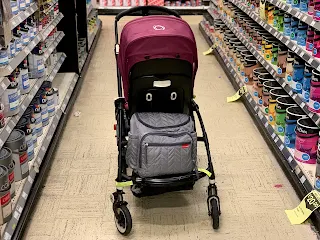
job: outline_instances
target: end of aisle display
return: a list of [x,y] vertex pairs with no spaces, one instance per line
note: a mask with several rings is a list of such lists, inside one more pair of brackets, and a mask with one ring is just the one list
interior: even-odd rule
[[[317,189],[316,164],[319,135],[319,122],[313,118],[319,114],[310,111],[306,102],[299,101],[300,97],[298,93],[294,92],[292,85],[287,82],[286,77],[279,76],[277,64],[272,63],[273,53],[272,44],[275,40],[269,45],[268,38],[263,45],[257,39],[258,35],[250,35],[256,32],[260,33],[260,41],[264,40],[264,35],[268,32],[262,30],[255,25],[250,24],[251,17],[247,17],[242,22],[245,26],[239,25],[237,18],[243,17],[234,5],[225,1],[227,6],[222,10],[212,3],[199,27],[209,45],[218,47],[211,48],[236,90],[246,85],[248,92],[243,95],[243,102],[254,119],[260,131],[277,158],[280,165],[300,197],[302,198],[314,189]],[[320,213],[317,209],[311,216],[317,227],[320,228]],[[283,57],[279,57],[283,48],[277,47],[277,60],[283,61]],[[308,146],[299,139],[308,137]],[[267,56],[268,49],[271,44],[270,53],[271,57]],[[312,80],[312,69],[307,75]],[[290,56],[295,66],[294,56]],[[213,17],[210,11],[217,13]],[[235,15],[229,15],[233,10]],[[249,25],[251,30],[247,33]]]

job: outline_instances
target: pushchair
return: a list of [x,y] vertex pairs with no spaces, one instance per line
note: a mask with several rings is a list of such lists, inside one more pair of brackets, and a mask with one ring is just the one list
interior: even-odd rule
[[[171,191],[192,190],[196,181],[208,175],[209,180],[207,203],[209,215],[212,219],[212,225],[214,229],[219,229],[220,204],[215,179],[207,135],[200,112],[193,95],[194,81],[198,66],[196,42],[190,26],[183,20],[177,12],[164,7],[154,6],[141,6],[131,8],[120,13],[115,18],[115,53],[117,66],[118,98],[114,101],[115,107],[116,123],[114,127],[116,133],[118,152],[118,171],[116,181],[116,190],[111,196],[113,207],[115,223],[118,231],[123,235],[128,235],[132,228],[132,218],[124,198],[124,187],[130,187],[134,196],[139,197],[159,194]],[[197,142],[204,142],[208,161],[208,168],[198,168],[197,163]],[[123,16],[133,15],[141,12],[142,17],[134,19],[125,25],[122,31],[119,45],[118,38],[118,22]],[[197,136],[194,121],[194,112],[198,118],[202,132],[202,136]]]

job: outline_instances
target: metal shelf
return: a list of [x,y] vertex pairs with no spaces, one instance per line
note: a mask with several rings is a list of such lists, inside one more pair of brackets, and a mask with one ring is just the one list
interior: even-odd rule
[[56,75],[60,68],[66,56],[63,52],[62,54],[60,54],[59,59],[55,65],[50,72],[51,73],[47,76],[39,79],[34,79],[30,81],[32,81],[31,88],[30,92],[28,94],[22,95],[20,104],[19,109],[19,113],[12,117],[9,117],[5,119],[6,124],[5,125],[1,130],[0,128],[0,148],[1,148],[12,131],[22,116],[24,112],[40,88],[44,80],[52,81]]
[[[258,116],[263,125],[274,141],[276,145],[287,161],[292,169],[295,170],[300,181],[305,187],[305,188],[309,190],[313,189],[313,183],[305,180],[310,179],[309,174],[303,166],[303,164],[301,169],[300,166],[294,158],[291,149],[287,148],[284,143],[284,139],[276,134],[274,129],[268,122],[268,120],[265,115],[261,112],[260,108],[256,103],[248,91],[244,96],[245,96],[253,109]],[[216,49],[219,54],[222,58],[228,70],[235,80],[240,87],[246,85],[242,82],[233,66],[218,45]],[[211,35],[209,36],[205,33],[212,43]],[[203,31],[205,31],[202,25],[201,26]],[[249,88],[251,87],[246,86]]]
[[48,14],[56,4],[57,2],[58,4],[58,0],[52,0],[51,2],[51,6],[50,6],[43,11],[44,14]]
[[90,49],[94,40],[94,39],[96,36],[98,29],[101,28],[101,22],[98,18],[97,22],[97,26],[93,33],[92,34],[88,36],[88,48]]
[[248,49],[266,69],[277,81],[283,88],[295,101],[304,111],[315,123],[316,125],[320,127],[320,115],[316,113],[309,111],[307,104],[304,102],[302,96],[298,94],[294,93],[292,88],[287,82],[284,78],[279,78],[277,74],[277,70],[275,66],[268,61],[264,60],[264,58],[253,46],[250,42],[248,42],[247,38],[240,33],[240,31],[235,28],[223,17],[221,17],[222,20],[228,27],[237,37]]
[[[208,9],[208,6],[193,6],[195,7],[189,6],[165,6],[170,9],[176,10],[179,14],[184,15],[193,14],[191,15],[197,14],[202,15],[204,11]],[[114,6],[110,7],[106,6],[108,7],[99,7],[97,8],[99,16],[100,15],[112,15],[117,14],[121,12],[130,8],[131,7],[118,7]]]
[[315,68],[320,71],[320,59],[313,57],[311,52],[307,51],[305,47],[299,46],[296,41],[290,40],[290,38],[285,36],[274,28],[268,24],[263,20],[253,11],[243,4],[236,0],[227,0],[229,1],[235,5],[244,12],[255,21],[259,24],[266,30],[298,55],[305,61],[309,63],[313,68]]
[[86,8],[87,18],[89,16],[93,9],[93,7],[92,3],[88,3],[90,4],[87,4]]
[[72,93],[77,82],[79,76],[74,73],[62,73],[57,75],[57,79],[53,80],[53,86],[58,87],[60,94],[62,100],[60,104],[56,109],[55,116],[51,117],[49,123],[44,129],[42,136],[38,140],[39,144],[37,148],[35,148],[35,156],[33,160],[29,162],[29,166],[30,172],[29,176],[20,182],[16,183],[18,186],[15,199],[13,203],[13,216],[11,220],[6,224],[2,226],[2,232],[3,240],[11,240],[13,233],[23,211],[27,201],[27,199],[32,189],[32,186],[36,176],[39,172],[41,165],[54,134],[59,123],[61,117],[65,111],[65,107],[68,103],[70,99]]
[[[283,139],[276,134],[272,126],[270,126],[265,116],[261,112],[259,107],[257,106],[250,93],[245,93],[242,97],[243,102],[251,116],[255,122],[258,129],[275,155],[278,162],[281,167],[295,189],[298,195],[302,198],[308,193],[313,190],[313,183],[310,185],[308,173],[304,169],[300,167],[300,163],[298,164],[294,159],[292,154],[292,150],[286,147],[283,142]],[[236,90],[243,85],[242,81],[239,78],[235,69],[233,69],[232,64],[230,64],[229,60],[223,53],[218,46],[214,52],[214,53],[218,61],[224,70],[230,81]],[[311,216],[312,221],[313,220],[316,227],[318,230],[320,227],[320,211],[316,210]],[[208,36],[204,28],[200,22],[199,28],[208,44],[212,47],[213,42],[210,36]]]
[[30,16],[36,11],[38,10],[38,7],[36,2],[32,3],[31,4],[26,10],[20,12],[16,15],[13,16],[10,20],[10,25],[11,29],[13,29],[21,23]]
[[45,29],[41,31],[40,35],[41,39],[41,41],[44,41],[49,35],[55,27],[57,27],[58,24],[62,19],[64,17],[62,13],[60,12],[59,12],[56,18],[51,21]]
[[266,0],[281,9],[285,11],[295,17],[313,27],[319,30],[320,30],[320,22],[314,20],[312,16],[306,13],[300,11],[300,9],[295,8],[290,5],[278,0]]
[[10,61],[8,65],[0,68],[0,76],[6,76],[10,75],[13,71],[28,55],[35,47],[40,41],[42,41],[48,37],[48,36],[61,20],[64,16],[60,13],[47,27],[47,28],[43,30],[39,33],[37,35],[29,44],[12,59]]
[[45,51],[43,55],[44,61],[45,62],[54,50],[58,45],[62,39],[65,35],[64,32],[61,31],[56,33],[56,38],[51,42],[49,46]]

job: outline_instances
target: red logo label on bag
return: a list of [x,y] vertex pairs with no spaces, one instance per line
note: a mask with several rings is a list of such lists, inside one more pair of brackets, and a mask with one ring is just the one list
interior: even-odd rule
[[6,195],[1,198],[1,206],[3,206],[7,204],[11,199],[10,193],[9,191]]
[[183,144],[182,147],[184,149],[188,148],[189,146],[189,144]]

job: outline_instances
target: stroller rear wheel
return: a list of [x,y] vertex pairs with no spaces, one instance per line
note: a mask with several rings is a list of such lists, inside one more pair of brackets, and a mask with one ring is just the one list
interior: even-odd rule
[[127,206],[123,205],[120,205],[117,209],[117,214],[118,216],[115,215],[114,218],[116,227],[117,227],[118,232],[125,236],[129,234],[131,232],[132,228],[132,218]]
[[214,199],[211,199],[211,207],[210,211],[212,213],[210,214],[212,219],[212,223],[213,229],[218,229],[219,227],[219,217],[220,215],[219,204],[217,200],[218,199],[212,198]]

